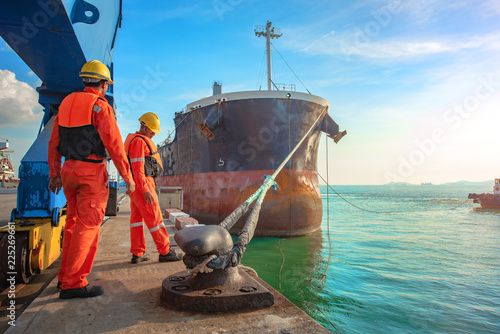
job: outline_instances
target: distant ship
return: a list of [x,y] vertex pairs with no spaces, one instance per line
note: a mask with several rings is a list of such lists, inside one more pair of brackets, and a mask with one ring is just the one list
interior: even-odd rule
[[[318,147],[321,133],[325,132],[337,141],[345,134],[327,113],[330,107],[329,102],[321,97],[291,90],[280,90],[283,86],[273,82],[270,75],[270,39],[280,37],[279,31],[268,24],[255,30],[256,36],[265,36],[267,40],[268,70],[268,90],[222,93],[222,86],[216,82],[213,87],[213,95],[188,104],[185,112],[176,113],[174,120],[176,132],[174,139],[159,146],[158,150],[162,158],[164,173],[158,180],[158,186],[164,189],[177,189],[181,194],[182,210],[205,224],[218,224],[262,185],[265,175],[271,175],[278,167],[317,119],[321,118],[319,124],[303,143],[276,178],[278,191],[269,191],[264,201],[255,233],[256,236],[297,236],[307,234],[319,229],[322,221],[322,203],[318,179],[317,166]],[[232,233],[240,230],[244,222],[244,218],[233,227]]]
[[493,187],[493,193],[485,193],[479,194],[473,193],[469,193],[468,198],[473,200],[474,203],[479,203],[483,209],[500,209],[500,179],[495,179],[495,183]]
[[430,186],[428,185],[433,185],[433,184],[429,182],[430,183],[421,183],[421,185]]
[[8,153],[12,153],[15,151],[8,150],[9,146],[8,140],[3,140],[5,141],[0,141],[0,188],[17,188],[19,184],[20,180],[15,177],[14,168],[12,162]]

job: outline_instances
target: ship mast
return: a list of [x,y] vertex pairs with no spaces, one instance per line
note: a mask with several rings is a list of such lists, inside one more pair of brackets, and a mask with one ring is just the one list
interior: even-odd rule
[[271,38],[278,38],[282,36],[279,29],[271,28],[271,22],[267,21],[266,27],[260,26],[256,26],[255,30],[255,35],[259,37],[264,35],[266,38],[266,44],[267,62],[268,84],[268,90],[272,90],[272,74],[271,51]]

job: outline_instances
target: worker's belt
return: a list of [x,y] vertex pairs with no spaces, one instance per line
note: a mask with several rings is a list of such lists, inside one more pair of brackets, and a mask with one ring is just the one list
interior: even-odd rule
[[99,160],[83,158],[79,157],[70,157],[72,158],[67,158],[67,160],[74,160],[86,162],[93,163],[100,163],[108,161],[110,159],[103,159]]

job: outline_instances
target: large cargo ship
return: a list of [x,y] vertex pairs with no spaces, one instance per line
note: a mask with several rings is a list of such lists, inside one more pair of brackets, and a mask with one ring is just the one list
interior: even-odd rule
[[[221,85],[215,82],[213,96],[204,98],[187,105],[185,112],[176,113],[174,120],[176,132],[173,140],[159,146],[165,173],[157,181],[161,188],[178,189],[182,195],[182,209],[205,224],[218,224],[262,185],[265,176],[274,172],[318,118],[322,117],[319,124],[298,149],[276,179],[278,190],[268,192],[263,204],[255,234],[257,236],[296,236],[310,233],[320,228],[322,219],[322,204],[317,171],[317,155],[321,131],[338,141],[339,127],[327,113],[330,108],[329,102],[319,96],[287,90],[281,90],[272,82],[270,64],[270,39],[281,36],[269,21],[266,26],[256,30],[256,34],[267,37],[268,69],[268,90],[222,93]],[[233,227],[232,232],[239,231],[243,223],[244,218]]]

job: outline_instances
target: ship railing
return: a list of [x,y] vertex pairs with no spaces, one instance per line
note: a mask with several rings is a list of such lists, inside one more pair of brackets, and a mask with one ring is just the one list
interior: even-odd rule
[[291,91],[295,92],[296,90],[296,86],[297,85],[293,84],[276,83],[274,84],[277,89],[277,90],[284,91]]

